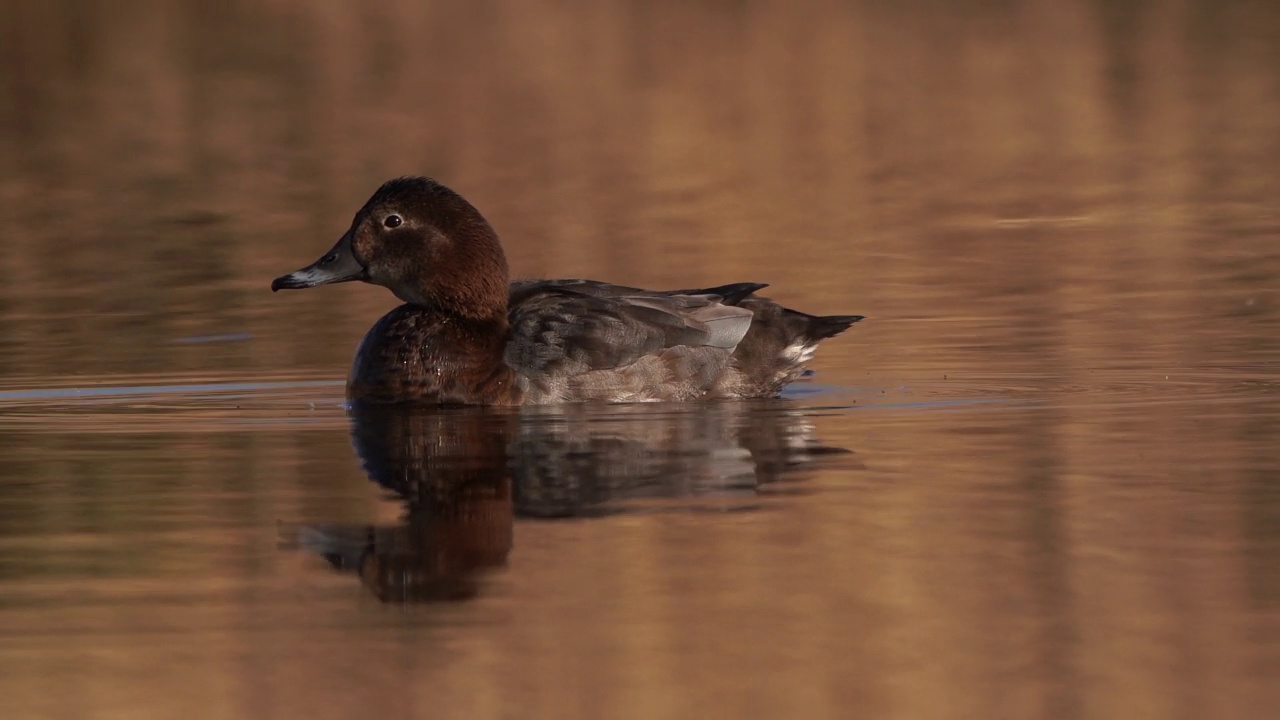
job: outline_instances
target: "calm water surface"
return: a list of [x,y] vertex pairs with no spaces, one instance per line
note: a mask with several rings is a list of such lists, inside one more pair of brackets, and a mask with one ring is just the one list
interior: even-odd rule
[[[1280,8],[1268,2],[791,3],[341,4],[6,2],[0,39],[0,229],[6,248],[0,296],[0,690],[6,718],[1259,718],[1280,704],[1280,21]],[[273,296],[267,284],[327,249],[378,182],[406,172],[435,175],[473,200],[498,228],[518,276],[583,276],[656,288],[764,280],[773,298],[812,312],[870,316],[820,351],[813,376],[770,403],[385,414],[344,407],[341,382],[359,335],[395,301],[382,289],[351,285]]]

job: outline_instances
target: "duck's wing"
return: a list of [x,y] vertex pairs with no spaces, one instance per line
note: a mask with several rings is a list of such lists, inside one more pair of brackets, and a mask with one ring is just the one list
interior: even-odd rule
[[506,362],[522,374],[562,373],[567,374],[624,367],[648,355],[676,346],[716,348],[731,352],[748,331],[753,315],[750,310],[723,304],[717,295],[669,295],[626,288],[630,294],[602,295],[585,294],[557,285],[529,286],[512,295],[509,315],[511,338],[506,349]]
[[[673,314],[680,316],[683,298],[702,298],[714,301],[722,310],[726,306],[749,312],[753,317],[747,318],[745,335],[736,337],[736,343],[730,350],[733,361],[717,365],[723,350],[708,351],[709,345],[676,345],[680,349],[695,348],[692,352],[671,356],[685,362],[684,367],[667,374],[682,377],[700,372],[723,372],[715,381],[713,394],[720,397],[758,398],[775,396],[785,385],[799,378],[821,341],[842,332],[864,318],[860,315],[814,316],[784,307],[755,293],[766,285],[759,283],[737,283],[707,288],[664,291],[651,291],[588,280],[533,280],[517,281],[511,285],[513,314],[523,299],[557,291],[595,299],[609,307],[611,303],[646,306],[657,303]],[[630,348],[638,352],[631,362],[653,357],[654,351],[660,354],[670,346],[651,337],[645,342],[631,341]],[[560,367],[579,369],[590,365],[590,356],[586,362],[573,363],[549,359],[537,367],[554,369]],[[609,334],[586,328],[584,340],[601,339]],[[568,352],[571,357],[576,349],[571,347]]]
[[511,334],[505,353],[506,363],[529,382],[531,391],[548,394],[558,400],[597,399],[637,399],[636,393],[653,392],[655,399],[690,395],[711,384],[749,328],[754,314],[749,310],[724,304],[718,295],[674,295],[610,286],[609,295],[596,286],[597,295],[578,292],[579,287],[551,282],[513,286],[509,315]]

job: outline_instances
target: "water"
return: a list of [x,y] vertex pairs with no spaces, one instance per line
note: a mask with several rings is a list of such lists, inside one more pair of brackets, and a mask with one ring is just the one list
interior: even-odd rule
[[[1280,11],[1270,2],[608,4],[271,4],[7,3],[0,28],[0,227],[6,250],[0,296],[0,691],[10,718],[563,717],[1256,718],[1280,703],[1280,211]],[[770,296],[804,310],[870,317],[819,351],[814,375],[777,402],[392,415],[347,412],[341,382],[359,335],[395,302],[384,290],[350,285],[272,296],[267,284],[330,246],[377,183],[404,172],[433,174],[470,198],[496,225],[518,276],[583,276],[652,288],[768,281]]]

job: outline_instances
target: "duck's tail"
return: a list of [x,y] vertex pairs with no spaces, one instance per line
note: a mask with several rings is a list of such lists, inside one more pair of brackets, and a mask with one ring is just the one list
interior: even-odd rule
[[843,332],[865,317],[860,315],[817,316],[786,308],[764,298],[746,299],[741,305],[755,312],[753,322],[747,334],[734,351],[735,368],[740,372],[735,378],[740,384],[733,389],[737,397],[770,397],[777,394],[783,387],[803,374],[805,364],[812,359],[820,342]]

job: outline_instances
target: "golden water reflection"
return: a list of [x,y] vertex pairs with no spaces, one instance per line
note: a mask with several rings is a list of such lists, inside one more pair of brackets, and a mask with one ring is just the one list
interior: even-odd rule
[[[1274,634],[1280,605],[1280,212],[1280,5],[1258,1],[587,3],[13,2],[0,6],[0,230],[6,249],[0,296],[0,689],[8,717],[1019,717],[1261,718],[1278,704]],[[485,447],[477,467],[445,469],[491,477],[423,515],[444,520],[416,533],[414,505],[370,482],[352,454],[340,383],[360,334],[395,301],[379,288],[346,286],[272,297],[268,281],[333,242],[374,186],[404,172],[433,174],[474,201],[500,232],[516,276],[581,276],[651,288],[769,281],[771,297],[813,313],[864,313],[869,319],[819,352],[814,382],[794,389],[790,416],[825,445],[856,451],[802,468],[803,481],[775,482],[721,431],[744,420],[649,416],[520,418],[496,435],[467,440],[470,422],[429,421],[416,436]],[[385,586],[388,600],[431,586],[466,602],[385,603],[312,552],[335,540],[366,550],[370,526],[385,568],[436,547],[463,548],[412,566],[446,582]],[[446,444],[418,457],[454,457]]]

